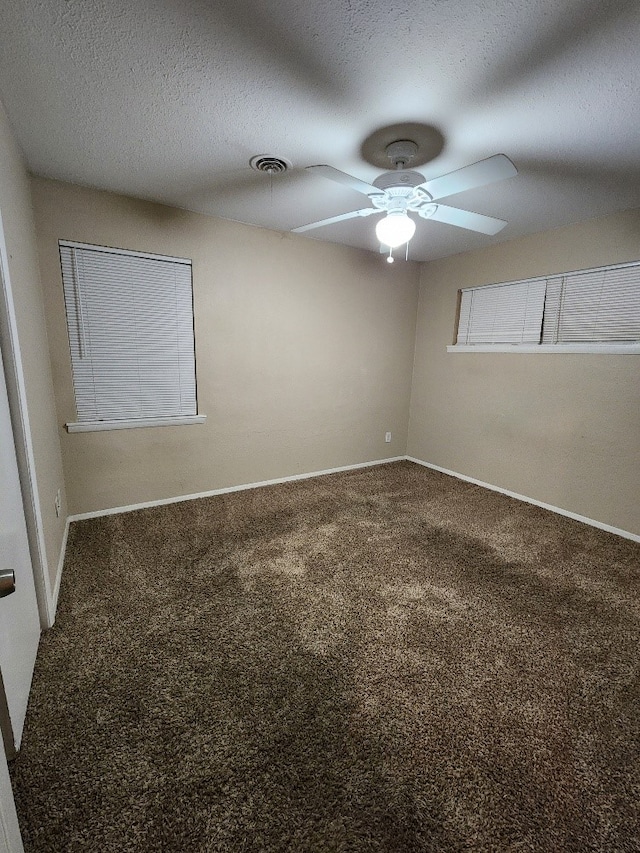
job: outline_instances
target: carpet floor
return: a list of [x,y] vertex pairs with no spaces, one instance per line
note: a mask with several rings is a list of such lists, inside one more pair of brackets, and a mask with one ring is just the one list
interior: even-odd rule
[[446,851],[639,852],[640,802],[640,545],[408,462],[404,462],[78,522],[71,527],[56,626],[42,637],[22,749],[11,770],[26,853],[173,851],[184,853],[314,853]]

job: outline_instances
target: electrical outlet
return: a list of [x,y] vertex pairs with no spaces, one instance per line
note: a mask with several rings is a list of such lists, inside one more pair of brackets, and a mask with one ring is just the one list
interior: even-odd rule
[[55,500],[54,504],[55,506],[56,516],[58,517],[60,516],[61,508],[61,491],[62,490],[58,489]]
[[392,434],[390,431],[385,433],[385,441],[386,443],[390,443],[391,442]]

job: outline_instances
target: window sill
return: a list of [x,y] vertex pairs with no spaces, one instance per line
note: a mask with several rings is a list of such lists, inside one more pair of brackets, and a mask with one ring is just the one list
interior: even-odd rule
[[169,426],[197,424],[205,423],[206,415],[195,415],[189,416],[124,420],[72,422],[64,424],[69,433],[80,432],[102,431],[124,429]]
[[574,344],[485,344],[451,345],[447,346],[447,352],[486,353],[490,352],[497,353],[566,353],[615,354],[640,354],[640,343],[624,344],[605,343],[601,344],[591,343],[578,343]]

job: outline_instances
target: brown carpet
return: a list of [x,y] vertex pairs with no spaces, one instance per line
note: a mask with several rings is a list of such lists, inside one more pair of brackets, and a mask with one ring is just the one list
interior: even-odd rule
[[43,637],[22,751],[11,770],[27,853],[130,851],[316,853],[327,851],[608,851],[638,851],[640,816],[639,589],[640,545],[409,463],[401,463],[75,523],[71,530],[57,624]]

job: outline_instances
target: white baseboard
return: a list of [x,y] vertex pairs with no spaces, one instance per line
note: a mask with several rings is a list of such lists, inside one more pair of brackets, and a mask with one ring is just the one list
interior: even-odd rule
[[68,516],[68,522],[88,519],[127,512],[185,501],[274,485],[354,470],[406,460],[405,456],[394,457],[306,473],[293,475],[266,481],[249,483],[191,494],[128,505]]
[[54,624],[57,611],[57,606],[59,594],[67,543],[71,519],[71,517],[67,517],[60,552],[57,568],[56,576],[52,595],[50,613],[50,619],[47,627],[51,628]]
[[529,497],[479,480],[474,478],[421,460],[410,456],[405,456],[407,460],[423,466],[505,495],[548,510],[558,514],[634,541],[640,542],[640,535],[614,527],[605,523],[577,514],[565,509],[551,505]]

